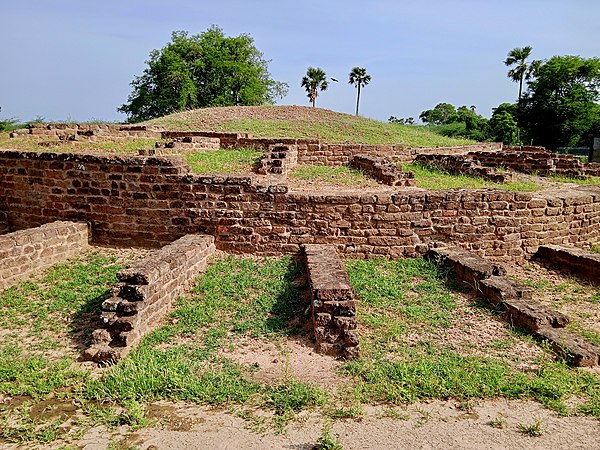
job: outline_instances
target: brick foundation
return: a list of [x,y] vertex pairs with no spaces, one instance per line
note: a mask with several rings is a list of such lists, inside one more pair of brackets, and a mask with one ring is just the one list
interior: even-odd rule
[[357,155],[352,158],[349,165],[353,168],[361,171],[383,184],[391,186],[416,186],[413,172],[402,172],[396,165],[383,158],[365,155]]
[[544,245],[539,247],[533,258],[539,261],[543,264],[565,272],[570,273],[595,285],[600,285],[600,254],[588,252],[582,249],[548,245]]
[[354,291],[350,283],[343,261],[339,256],[333,246],[309,244],[302,247],[307,269],[311,294],[311,310],[316,341],[316,348],[318,352],[333,356],[341,356],[347,358],[356,358],[359,354],[359,335],[357,330],[356,307],[357,303]]
[[468,155],[449,155],[427,154],[416,155],[415,162],[431,167],[441,169],[450,173],[480,177],[486,180],[499,183],[504,183],[512,180],[513,176],[511,172],[500,172],[495,168],[482,166],[479,161]]
[[568,332],[565,328],[569,321],[565,315],[546,306],[532,299],[532,292],[530,288],[518,284],[502,276],[504,272],[503,268],[462,249],[456,248],[440,248],[429,251],[427,256],[431,259],[450,268],[453,272],[457,280],[467,285],[479,295],[495,306],[503,306],[507,312],[507,320],[514,326],[522,327],[538,338],[549,341],[555,352],[576,366],[595,366],[600,364],[600,347],[575,334]]
[[350,193],[337,191],[310,193],[290,190],[287,186],[262,184],[260,176],[212,176],[192,174],[181,158],[109,157],[70,154],[0,151],[0,209],[8,214],[12,229],[23,229],[57,220],[86,221],[91,223],[94,243],[127,246],[161,247],[186,234],[201,233],[214,235],[217,248],[230,252],[266,255],[298,253],[302,244],[333,244],[339,253],[358,258],[377,256],[396,258],[421,255],[436,241],[445,241],[498,261],[510,261],[526,258],[545,244],[585,246],[600,242],[600,186],[580,186],[536,193],[523,193],[484,189],[468,190],[426,191],[421,189],[381,188]]
[[94,331],[92,337],[92,346],[86,350],[84,357],[97,362],[109,362],[121,359],[136,345],[144,334],[157,327],[176,299],[201,271],[205,269],[208,260],[215,250],[213,236],[199,235],[186,235],[118,273],[119,284],[112,289],[112,297],[103,302],[101,315],[102,327]]
[[257,172],[260,174],[268,174],[268,173],[284,175],[288,173],[291,169],[297,165],[298,155],[298,145],[292,145],[276,144],[274,145],[270,145],[264,156],[261,158]]
[[6,289],[20,281],[28,279],[31,275],[59,262],[63,262],[85,250],[88,245],[88,225],[84,223],[77,223],[57,221],[37,227],[6,234],[0,236],[0,290]]
[[26,129],[15,130],[10,137],[23,136],[40,136],[62,140],[68,140],[72,141],[79,140],[91,141],[100,140],[137,139],[141,138],[160,139],[161,135],[160,129],[153,127],[138,125],[102,124],[54,123],[47,124],[43,123],[30,124]]

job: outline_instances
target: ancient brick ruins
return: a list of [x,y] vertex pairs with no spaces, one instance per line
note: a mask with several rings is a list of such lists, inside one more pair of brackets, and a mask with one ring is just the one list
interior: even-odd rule
[[[163,156],[126,156],[0,151],[0,235],[0,252],[7,256],[0,267],[0,287],[9,285],[17,275],[27,273],[33,260],[43,262],[41,255],[55,252],[43,246],[64,246],[65,257],[87,243],[164,248],[119,276],[122,282],[102,308],[105,325],[96,332],[88,357],[101,361],[117,359],[166,311],[176,293],[201,269],[214,248],[229,252],[262,255],[305,254],[312,289],[312,310],[318,347],[325,352],[350,357],[358,353],[356,302],[340,258],[411,257],[422,255],[442,244],[471,252],[473,258],[486,258],[495,264],[525,261],[545,246],[585,247],[600,241],[600,186],[578,186],[530,193],[491,189],[461,189],[429,191],[415,187],[412,175],[401,171],[396,164],[416,160],[453,171],[475,174],[499,181],[508,181],[512,170],[545,175],[553,173],[580,177],[600,175],[600,164],[582,164],[571,157],[552,154],[540,148],[507,148],[495,143],[455,148],[417,149],[391,145],[332,144],[314,140],[284,139],[257,139],[242,133],[186,132],[163,131],[139,126],[58,124],[33,126],[22,133],[59,140],[130,139],[139,136],[172,140],[146,152]],[[495,272],[474,275],[454,267],[491,302],[504,304],[513,320],[527,324],[533,332],[571,348],[582,365],[598,360],[585,355],[573,337],[564,333],[564,319],[521,302],[527,300],[527,290],[510,283]],[[285,174],[296,164],[354,165],[379,182],[379,187],[356,190],[307,191],[288,186]],[[266,152],[253,176],[194,174],[178,153],[209,151],[218,147],[252,147]],[[60,235],[64,241],[38,239],[39,232]],[[532,308],[537,311],[528,320],[521,312]],[[57,226],[65,226],[69,232],[51,231]],[[68,220],[79,224],[59,225]]]

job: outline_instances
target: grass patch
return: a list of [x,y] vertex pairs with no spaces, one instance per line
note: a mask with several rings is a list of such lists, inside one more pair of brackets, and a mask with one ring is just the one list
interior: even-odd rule
[[160,126],[173,130],[211,129],[224,132],[241,132],[252,133],[254,137],[261,138],[283,137],[301,139],[319,139],[331,143],[398,144],[414,147],[449,146],[475,143],[467,139],[450,138],[434,133],[424,126],[409,126],[379,122],[379,121],[317,108],[277,106],[262,106],[264,107],[206,108],[172,114],[146,122],[148,124]]
[[476,177],[464,175],[457,175],[451,174],[441,169],[433,168],[418,163],[402,164],[402,171],[409,171],[414,173],[417,186],[425,189],[438,190],[465,188],[479,189],[488,188],[493,188],[511,191],[526,192],[541,190],[542,186],[531,181],[519,182],[497,183],[487,181],[480,177]]
[[317,183],[321,183],[330,184],[338,186],[355,186],[359,187],[374,186],[378,186],[375,181],[367,177],[361,172],[345,166],[303,166],[295,166],[288,176],[301,180]]
[[[214,261],[187,294],[182,296],[163,327],[146,336],[128,356],[96,378],[74,366],[72,356],[48,357],[40,344],[46,332],[69,333],[78,314],[97,313],[98,301],[119,268],[114,259],[93,254],[54,267],[45,273],[2,294],[3,330],[17,335],[0,343],[0,394],[6,397],[25,396],[21,405],[0,404],[0,438],[14,442],[50,443],[58,439],[69,440],[59,419],[34,415],[34,407],[49,399],[75,400],[83,417],[76,422],[74,429],[103,424],[110,428],[126,425],[132,429],[150,425],[145,413],[148,402],[156,400],[188,401],[204,405],[231,407],[265,427],[280,431],[303,410],[320,409],[329,421],[362,416],[363,405],[384,402],[390,408],[413,401],[453,397],[468,404],[470,399],[496,397],[535,399],[563,414],[571,413],[564,401],[575,395],[584,401],[577,411],[600,418],[600,381],[595,375],[554,362],[540,362],[534,371],[522,372],[511,367],[505,356],[485,357],[460,354],[445,345],[444,332],[458,317],[457,295],[445,273],[424,259],[347,261],[348,274],[359,298],[362,357],[343,365],[340,372],[348,378],[341,390],[329,393],[286,372],[280,379],[266,384],[253,379],[256,367],[229,359],[226,355],[247,338],[277,347],[288,336],[302,333],[299,319],[307,306],[299,298],[296,281],[304,267],[291,258],[263,259],[228,256]],[[54,325],[36,331],[37,316],[48,318]],[[505,338],[491,343],[492,348],[507,349],[511,343]],[[35,308],[25,304],[28,297],[36,304]],[[272,413],[264,416],[253,412],[262,410]],[[59,345],[68,350],[68,338]],[[28,339],[18,338],[25,329]],[[321,443],[333,446],[328,437]],[[16,330],[7,327],[21,323]]]
[[591,251],[597,253],[599,253],[600,255],[600,244],[595,244],[597,245],[592,245],[591,247]]
[[565,183],[572,183],[580,185],[600,185],[600,177],[591,176],[582,178],[573,177],[569,177],[557,174],[552,174],[547,177],[553,181]]
[[194,153],[186,155],[186,160],[193,172],[200,173],[249,173],[264,153],[252,149],[246,148],[237,150],[229,150],[221,149],[208,152],[198,153]]

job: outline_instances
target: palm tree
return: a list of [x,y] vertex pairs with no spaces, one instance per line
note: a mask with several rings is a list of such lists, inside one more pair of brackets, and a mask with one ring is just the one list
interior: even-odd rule
[[354,67],[351,71],[349,75],[349,84],[353,84],[353,85],[357,86],[357,95],[356,112],[356,116],[358,116],[361,87],[365,86],[371,81],[371,76],[367,74],[365,68]]
[[514,81],[519,83],[519,87],[518,102],[521,103],[523,80],[528,79],[532,76],[534,71],[538,64],[534,61],[531,65],[526,64],[526,60],[530,55],[532,51],[532,46],[526,46],[522,48],[515,48],[509,52],[505,61],[504,62],[506,66],[510,66],[517,65],[509,70],[507,76]]
[[307,96],[313,107],[315,107],[316,99],[318,95],[318,90],[324,91],[328,88],[328,84],[324,70],[318,67],[317,68],[309,67],[306,74],[302,79],[301,86],[305,88],[307,92]]

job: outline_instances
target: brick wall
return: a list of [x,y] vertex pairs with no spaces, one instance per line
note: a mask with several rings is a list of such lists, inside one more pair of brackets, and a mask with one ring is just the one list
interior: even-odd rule
[[105,140],[118,139],[154,138],[159,139],[161,138],[160,130],[152,126],[92,123],[90,124],[68,123],[36,123],[28,125],[28,128],[16,130],[10,136],[40,136],[52,138],[57,138],[61,140],[96,140],[97,138]]
[[43,225],[39,227],[22,230],[0,236],[0,290],[6,289],[17,282],[28,279],[30,275],[46,268],[56,263],[64,261],[84,250],[88,244],[88,225],[83,223],[62,222],[58,221]]
[[298,151],[297,145],[283,144],[270,145],[270,146],[261,159],[257,171],[260,174],[266,174],[270,173],[282,175],[287,174],[291,169],[297,165]]
[[484,166],[493,167],[497,167],[501,166],[525,173],[533,173],[541,175],[547,175],[556,174],[571,177],[600,176],[600,164],[596,163],[580,163],[573,155],[553,153],[539,147],[506,147],[500,152],[469,152],[467,156],[474,159]]
[[8,219],[8,215],[5,211],[0,211],[0,235],[8,233],[10,230]]
[[498,172],[495,167],[483,167],[479,161],[472,156],[466,155],[423,154],[418,154],[414,161],[430,167],[438,168],[454,174],[467,174],[465,175],[480,177],[489,181],[502,183],[513,180],[512,172]]
[[383,184],[391,186],[416,186],[414,178],[414,173],[401,171],[396,165],[383,158],[364,155],[357,155],[352,158],[349,165],[353,168],[361,171]]
[[186,235],[118,273],[119,283],[112,290],[112,297],[103,302],[101,317],[102,327],[95,330],[92,334],[92,344],[85,352],[86,359],[103,362],[120,360],[149,331],[156,328],[175,300],[200,272],[204,270],[215,249],[213,237],[204,235]]
[[14,229],[27,228],[56,220],[83,220],[91,222],[94,242],[129,246],[133,245],[159,247],[189,233],[206,233],[214,236],[217,248],[234,252],[264,254],[297,253],[301,244],[333,244],[340,253],[364,258],[373,255],[393,257],[413,256],[425,252],[433,241],[447,241],[497,260],[527,257],[543,244],[573,244],[582,246],[600,242],[600,186],[587,186],[537,193],[519,193],[496,190],[463,190],[431,191],[409,188],[370,191],[361,189],[351,194],[332,192],[309,193],[289,190],[285,185],[260,185],[260,177],[228,177],[191,174],[182,160],[138,157],[118,158],[48,153],[0,151],[0,210],[5,210]]

